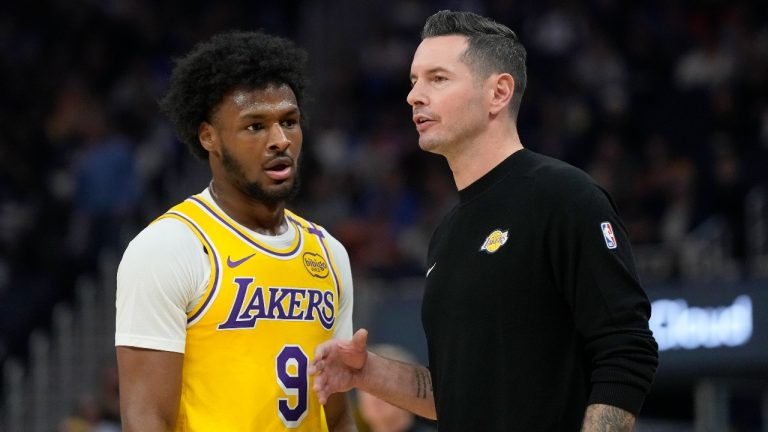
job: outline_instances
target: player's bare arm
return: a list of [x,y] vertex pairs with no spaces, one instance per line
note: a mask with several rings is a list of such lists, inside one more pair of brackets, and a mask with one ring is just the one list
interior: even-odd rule
[[582,432],[627,432],[632,431],[636,419],[634,415],[622,409],[613,406],[602,404],[592,404],[587,407],[584,420],[582,427]]
[[332,394],[346,391],[352,388],[358,388],[392,404],[429,419],[436,419],[436,413],[430,373],[424,366],[409,364],[381,357],[366,350],[367,330],[361,329],[354,334],[352,341],[332,340],[319,345],[316,351],[315,358],[309,369],[310,373],[315,376],[313,387],[321,403],[325,403]]
[[178,414],[180,395],[183,357],[180,353],[152,350],[118,345],[116,349],[120,387],[120,403],[123,431],[128,432],[165,432],[173,429]]

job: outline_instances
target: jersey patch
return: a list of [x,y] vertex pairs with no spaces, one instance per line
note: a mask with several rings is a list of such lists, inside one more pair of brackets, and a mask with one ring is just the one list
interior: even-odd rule
[[608,249],[617,249],[617,242],[613,232],[612,226],[611,226],[610,222],[602,222],[600,225],[606,245]]
[[302,257],[303,264],[307,270],[313,277],[318,278],[326,278],[329,273],[329,269],[328,265],[325,260],[321,255],[314,253],[304,253]]
[[495,253],[499,249],[507,242],[508,238],[508,231],[501,231],[500,229],[496,229],[488,235],[481,247],[479,251],[484,251],[488,253]]

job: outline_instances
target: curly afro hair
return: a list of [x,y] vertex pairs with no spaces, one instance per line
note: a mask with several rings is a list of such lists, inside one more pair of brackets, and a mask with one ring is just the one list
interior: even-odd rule
[[174,125],[179,139],[188,146],[193,155],[204,160],[208,160],[208,153],[202,146],[198,137],[198,128],[202,122],[207,121],[226,95],[236,88],[261,89],[270,84],[287,84],[293,91],[301,108],[307,84],[305,69],[308,54],[290,40],[257,32],[232,31],[214,36],[208,41],[197,44],[187,55],[177,60],[170,79],[169,90],[160,102],[160,107]]

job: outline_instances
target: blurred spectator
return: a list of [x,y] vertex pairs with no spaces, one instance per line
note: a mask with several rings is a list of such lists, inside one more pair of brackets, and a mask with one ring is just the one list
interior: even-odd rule
[[83,137],[82,151],[76,158],[74,173],[75,187],[73,199],[73,252],[84,266],[83,270],[97,266],[98,252],[105,250],[118,250],[123,246],[120,235],[129,223],[137,202],[138,195],[133,150],[135,146],[125,135],[121,134],[110,124],[106,110],[98,106],[87,107],[85,121],[82,129]]
[[102,369],[102,375],[98,383],[99,387],[95,389],[95,393],[84,395],[79,399],[75,414],[62,420],[58,426],[58,432],[118,432],[122,431],[120,419],[117,369],[115,364],[110,364]]
[[573,64],[575,81],[597,100],[602,111],[606,113],[613,113],[622,112],[627,109],[628,98],[627,85],[628,74],[624,59],[615,49],[610,41],[603,35],[593,31],[590,35],[590,39],[582,51],[575,55]]
[[741,160],[727,140],[723,136],[719,140],[715,138],[712,151],[713,155],[713,185],[711,186],[712,214],[722,219],[727,229],[727,235],[732,239],[732,249],[728,251],[729,255],[741,262],[746,258],[745,205],[745,199],[748,191],[748,187],[744,177]]
[[726,83],[732,79],[736,68],[736,60],[731,52],[725,49],[708,34],[700,44],[683,55],[679,60],[676,67],[676,78],[678,85],[682,88],[706,87],[713,88],[719,85]]
[[543,10],[540,15],[531,21],[529,30],[530,46],[541,55],[556,58],[569,58],[573,48],[579,44],[584,30],[583,24],[579,17],[579,10],[563,1],[555,1],[550,7]]
[[666,193],[665,210],[661,217],[661,239],[664,244],[672,248],[681,247],[685,236],[690,231],[695,209],[694,208],[694,183],[696,179],[696,171],[692,162],[686,158],[681,158],[672,162],[669,168],[664,186]]

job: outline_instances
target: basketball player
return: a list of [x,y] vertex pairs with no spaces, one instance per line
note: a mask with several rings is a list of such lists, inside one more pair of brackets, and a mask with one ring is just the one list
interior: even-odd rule
[[286,202],[297,192],[299,160],[302,145],[301,110],[305,95],[305,53],[288,40],[260,33],[230,32],[200,44],[178,62],[171,77],[170,88],[161,105],[194,155],[207,160],[213,177],[208,187],[167,211],[136,236],[126,250],[118,270],[116,340],[123,425],[125,431],[339,431],[356,430],[344,394],[329,398],[323,410],[311,388],[307,369],[316,345],[333,337],[351,338],[352,282],[348,254],[326,230],[286,209]]
[[366,351],[367,331],[359,330],[350,341],[330,341],[318,347],[311,373],[316,374],[314,387],[322,401],[332,393],[355,387],[428,418],[437,419],[439,431],[630,431],[651,384],[658,361],[657,346],[648,327],[650,305],[636,275],[628,238],[611,198],[583,172],[567,164],[523,148],[517,130],[517,115],[526,81],[525,50],[512,30],[491,20],[469,13],[442,11],[428,18],[411,66],[412,89],[406,98],[412,109],[421,149],[445,156],[459,191],[459,203],[441,222],[430,241],[422,317],[428,345],[429,368],[391,360]]

